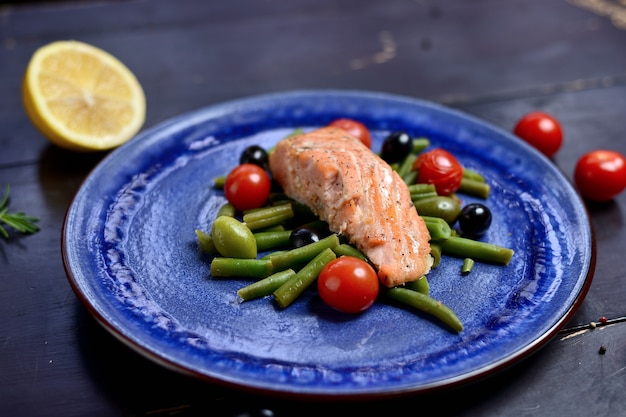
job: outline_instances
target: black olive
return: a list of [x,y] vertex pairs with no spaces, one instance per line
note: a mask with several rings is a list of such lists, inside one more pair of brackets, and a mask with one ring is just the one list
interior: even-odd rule
[[458,224],[462,234],[471,237],[480,237],[487,231],[491,224],[492,218],[491,211],[485,205],[478,203],[470,203],[463,207],[458,217]]
[[383,142],[381,154],[382,159],[389,163],[401,162],[412,150],[413,142],[411,136],[404,132],[398,131],[390,134]]
[[290,248],[298,248],[306,245],[312,243],[316,242],[320,240],[320,234],[315,230],[311,228],[303,226],[296,228],[291,232],[289,240],[289,244]]
[[266,150],[261,147],[257,145],[251,145],[244,150],[241,155],[239,163],[241,164],[248,163],[257,165],[269,171],[269,159]]

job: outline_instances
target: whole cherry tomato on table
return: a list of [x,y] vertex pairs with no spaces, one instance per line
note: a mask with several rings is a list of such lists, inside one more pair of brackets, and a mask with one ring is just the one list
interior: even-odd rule
[[417,183],[422,183],[433,184],[436,190],[439,195],[448,195],[453,192],[457,191],[460,186],[463,175],[463,167],[451,153],[439,148],[436,148],[429,151],[419,154],[411,169],[418,171]]
[[371,148],[371,135],[368,128],[362,123],[352,119],[346,118],[340,118],[342,119],[337,119],[328,124],[331,126],[337,127],[343,129],[351,135],[357,138],[365,145],[369,148]]
[[592,201],[602,202],[610,200],[623,191],[626,187],[626,158],[618,152],[610,150],[595,150],[585,154],[579,159],[575,168],[574,177],[575,183],[581,195],[585,198]]
[[563,140],[562,129],[558,121],[552,116],[544,112],[534,111],[525,115],[519,120],[514,129],[514,133],[519,137],[537,149],[549,158],[553,156],[560,148]]
[[237,166],[227,175],[224,186],[224,191],[226,199],[238,210],[245,210],[262,207],[269,197],[271,186],[271,179],[265,170],[256,164],[246,163]]
[[356,313],[364,311],[374,303],[379,293],[379,279],[373,267],[363,260],[349,256],[343,256],[329,262],[322,270],[318,277],[318,292],[323,301],[330,306],[340,311],[348,313]]

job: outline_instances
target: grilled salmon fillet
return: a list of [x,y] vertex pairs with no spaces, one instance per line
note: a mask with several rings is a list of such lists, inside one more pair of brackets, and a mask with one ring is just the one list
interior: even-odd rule
[[428,272],[432,265],[429,242],[430,236],[425,224],[413,206],[407,186],[395,171],[384,161],[356,138],[341,129],[333,127],[326,127],[281,140],[270,155],[270,170],[287,195],[295,200],[308,206],[315,214],[328,223],[332,231],[345,236],[366,255],[375,266],[381,283],[389,287],[416,280]]

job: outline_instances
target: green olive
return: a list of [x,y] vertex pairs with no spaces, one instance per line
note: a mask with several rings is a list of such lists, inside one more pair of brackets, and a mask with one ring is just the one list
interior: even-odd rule
[[212,254],[217,254],[218,252],[214,244],[212,236],[198,229],[195,230],[200,250],[205,253]]
[[442,218],[450,225],[454,224],[456,221],[461,209],[460,205],[457,200],[446,196],[435,196],[431,197],[427,197],[413,201],[418,213],[424,216],[438,217]]
[[431,251],[430,253],[433,258],[433,263],[432,268],[436,268],[439,264],[441,260],[441,244],[432,241],[430,243],[430,247]]
[[235,218],[228,216],[218,216],[213,223],[211,234],[215,248],[224,257],[252,259],[257,257],[257,248],[256,241],[252,232],[247,226]]

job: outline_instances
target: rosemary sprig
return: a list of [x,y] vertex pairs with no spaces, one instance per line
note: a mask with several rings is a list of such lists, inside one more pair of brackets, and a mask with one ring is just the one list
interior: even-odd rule
[[9,213],[8,208],[10,189],[10,187],[7,183],[4,195],[0,203],[0,233],[5,239],[9,239],[9,234],[5,227],[1,226],[4,224],[11,227],[19,232],[28,234],[37,232],[39,228],[35,223],[39,220],[37,217],[29,216],[22,212]]

